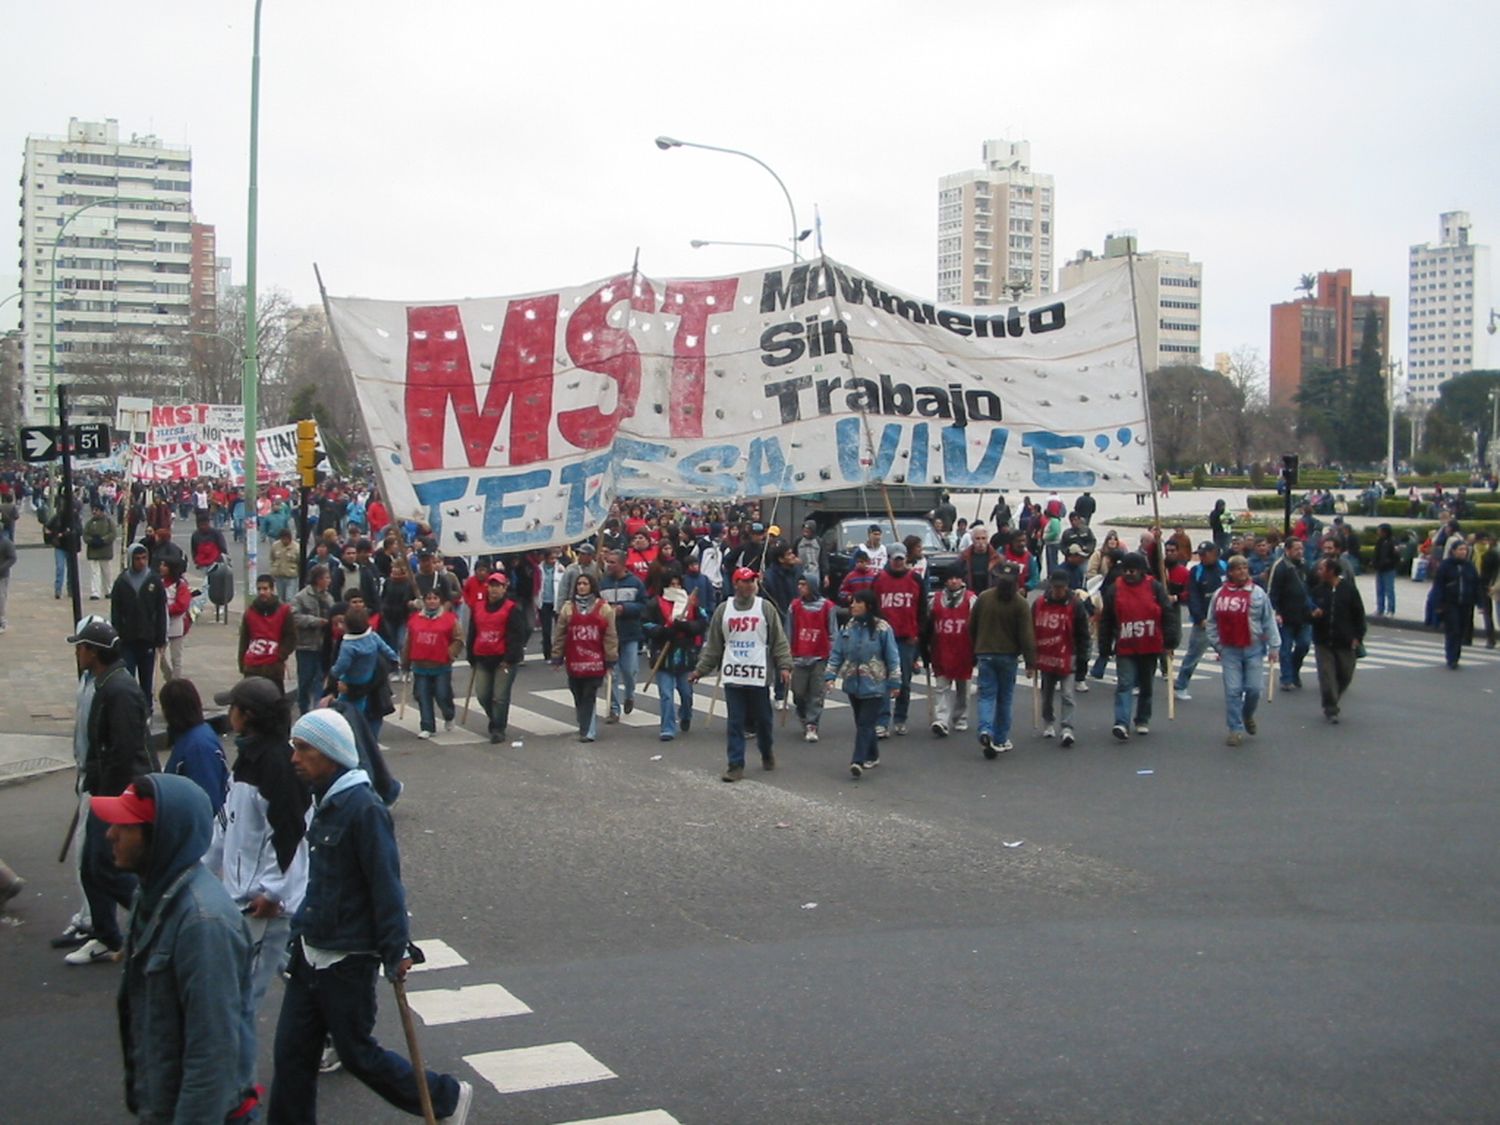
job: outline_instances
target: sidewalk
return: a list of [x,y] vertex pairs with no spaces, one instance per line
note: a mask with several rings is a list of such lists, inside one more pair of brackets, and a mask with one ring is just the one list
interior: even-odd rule
[[[65,641],[75,625],[67,593],[60,600],[53,597],[53,552],[41,545],[40,526],[29,515],[18,524],[17,548],[19,557],[11,576],[7,615],[8,631],[0,637],[0,785],[60,768],[73,768],[73,737],[77,675],[72,646]],[[214,693],[231,687],[238,679],[235,662],[240,616],[238,606],[231,608],[228,625],[214,623],[210,609],[192,626],[184,646],[184,668],[210,709]],[[87,571],[82,571],[83,612],[108,616],[108,600],[89,601]],[[158,670],[156,687],[162,683]]]

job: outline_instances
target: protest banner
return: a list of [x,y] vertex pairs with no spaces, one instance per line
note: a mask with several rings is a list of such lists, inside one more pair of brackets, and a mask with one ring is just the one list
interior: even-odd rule
[[868,487],[883,481],[974,489],[1151,491],[1145,395],[1137,353],[1128,262],[1075,289],[1008,306],[952,309],[902,294],[830,259],[709,279],[654,279],[634,272],[586,285],[515,297],[428,304],[325,297],[333,327],[352,371],[356,395],[386,497],[395,512],[428,520],[445,550],[461,553],[523,549],[575,541],[597,528],[617,494],[719,500]]

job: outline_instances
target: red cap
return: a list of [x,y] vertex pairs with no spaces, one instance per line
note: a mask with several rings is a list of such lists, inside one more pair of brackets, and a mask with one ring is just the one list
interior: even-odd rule
[[497,570],[491,573],[487,579],[487,584],[503,584],[508,585],[508,576],[502,571]]
[[154,823],[156,813],[155,800],[138,795],[132,783],[118,796],[95,796],[90,798],[91,812],[107,823],[125,825]]
[[756,571],[748,567],[741,566],[735,569],[732,575],[732,582],[757,582],[759,577]]

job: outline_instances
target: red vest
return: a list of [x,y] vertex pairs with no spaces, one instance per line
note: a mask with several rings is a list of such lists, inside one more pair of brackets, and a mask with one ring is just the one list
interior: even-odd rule
[[941,591],[935,595],[930,607],[932,626],[931,654],[933,671],[936,675],[955,681],[971,679],[975,663],[972,641],[969,631],[969,619],[976,596],[966,589],[957,606],[951,608],[946,605],[946,593]]
[[920,581],[910,570],[898,577],[883,569],[873,582],[871,587],[878,597],[881,614],[887,620],[897,640],[915,640],[918,632],[918,602],[922,595]]
[[1116,650],[1119,655],[1140,655],[1161,653],[1164,646],[1162,611],[1151,580],[1145,579],[1133,586],[1122,578],[1114,583],[1114,600],[1117,625]]
[[450,612],[440,612],[436,618],[429,618],[423,614],[417,614],[408,618],[409,660],[413,665],[451,664],[450,647],[453,638],[456,619]]
[[472,655],[490,657],[503,656],[507,648],[508,619],[516,603],[507,596],[497,608],[491,609],[487,600],[474,607],[472,613],[474,628],[474,639]]
[[596,603],[594,610],[587,613],[581,612],[575,606],[568,623],[564,645],[564,659],[567,675],[577,678],[598,678],[606,675],[604,641],[606,626],[600,606]]
[[626,559],[626,568],[637,576],[643,583],[647,581],[651,565],[657,558],[659,552],[654,548],[648,547],[647,551],[643,553],[632,549],[627,552]]
[[280,647],[286,620],[292,608],[283,602],[271,615],[262,614],[258,609],[252,609],[245,614],[244,619],[249,637],[243,661],[247,667],[264,667],[283,663],[287,657]]
[[1227,647],[1246,648],[1251,644],[1250,609],[1252,594],[1252,586],[1236,587],[1225,584],[1215,594],[1212,611],[1216,622],[1220,644]]
[[814,657],[826,660],[831,653],[832,638],[829,623],[832,603],[824,600],[817,610],[810,609],[800,597],[793,601],[791,608],[791,653],[794,658]]
[[1074,604],[1071,599],[1063,603],[1056,603],[1045,597],[1033,604],[1033,620],[1037,651],[1037,666],[1042,672],[1060,676],[1072,674],[1074,659]]

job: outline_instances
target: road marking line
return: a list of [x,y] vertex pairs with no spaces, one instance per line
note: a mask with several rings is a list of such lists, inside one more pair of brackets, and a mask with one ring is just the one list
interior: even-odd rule
[[559,1124],[562,1125],[680,1125],[677,1119],[662,1109],[654,1110],[589,1119],[580,1119]]
[[[459,745],[486,742],[486,737],[477,734],[458,724],[456,719],[454,730],[445,732],[440,729],[433,735],[433,741],[438,745]],[[413,701],[409,701],[408,714],[406,719],[399,718],[399,710],[386,718],[386,722],[415,735],[420,732],[420,714]],[[435,715],[440,722],[440,713],[435,711]]]
[[408,1000],[412,1009],[418,1013],[425,1024],[432,1026],[484,1019],[500,1018],[531,1013],[532,1009],[499,984],[489,983],[452,989],[421,990],[408,993]]
[[[636,727],[657,727],[660,721],[659,717],[638,707],[630,714],[620,714],[620,722],[625,725]],[[573,696],[566,688],[533,692],[532,695],[552,702],[573,707]],[[601,702],[605,699],[601,691]]]
[[425,961],[421,964],[413,964],[411,971],[431,971],[464,966],[468,964],[466,959],[445,942],[439,939],[426,939],[415,943],[423,950]]
[[500,1093],[514,1093],[616,1078],[615,1074],[574,1042],[561,1042],[526,1048],[501,1050],[466,1056],[463,1060]]
[[513,727],[530,734],[541,736],[571,734],[577,734],[576,725],[572,722],[563,722],[546,715],[518,706],[513,703],[509,711],[508,730]]

